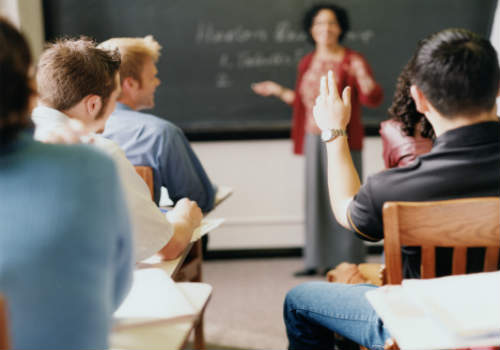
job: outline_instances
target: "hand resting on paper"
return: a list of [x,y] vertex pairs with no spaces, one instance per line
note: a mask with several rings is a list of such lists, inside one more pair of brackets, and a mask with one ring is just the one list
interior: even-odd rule
[[190,241],[194,231],[200,224],[203,216],[202,212],[196,202],[192,201],[187,198],[183,198],[176,203],[175,207],[167,212],[167,219],[172,225],[174,229],[174,234],[166,246],[160,250],[159,254],[165,259],[169,260],[177,258],[186,248]]

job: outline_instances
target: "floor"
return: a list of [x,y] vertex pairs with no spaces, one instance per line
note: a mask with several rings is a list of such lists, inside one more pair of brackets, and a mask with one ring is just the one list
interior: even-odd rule
[[[271,258],[273,259],[221,260],[205,261],[203,267],[203,280],[213,286],[213,293],[205,314],[205,335],[209,348],[256,349],[286,349],[288,344],[282,317],[282,307],[284,298],[288,290],[301,283],[314,280],[325,280],[320,276],[295,278],[293,272],[302,269],[302,258]],[[371,263],[377,260],[371,259]]]

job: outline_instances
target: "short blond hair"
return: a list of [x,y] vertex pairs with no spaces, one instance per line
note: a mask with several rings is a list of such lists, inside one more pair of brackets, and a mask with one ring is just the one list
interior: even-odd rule
[[100,48],[111,49],[119,49],[121,55],[120,76],[122,83],[127,77],[131,77],[141,83],[141,74],[145,63],[148,58],[150,58],[156,63],[158,60],[160,55],[161,45],[154,39],[152,35],[149,35],[142,38],[141,37],[133,38],[129,37],[113,38],[103,42],[99,46]]

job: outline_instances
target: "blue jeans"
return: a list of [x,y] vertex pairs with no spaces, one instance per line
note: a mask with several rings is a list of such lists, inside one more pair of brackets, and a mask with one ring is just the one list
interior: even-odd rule
[[383,349],[385,341],[390,337],[389,332],[384,328],[383,323],[365,297],[365,292],[378,287],[367,284],[350,285],[338,283],[318,282],[310,282],[298,286],[289,291],[286,297],[284,307],[284,317],[289,343],[289,349],[333,349],[335,344],[334,332],[370,349]]

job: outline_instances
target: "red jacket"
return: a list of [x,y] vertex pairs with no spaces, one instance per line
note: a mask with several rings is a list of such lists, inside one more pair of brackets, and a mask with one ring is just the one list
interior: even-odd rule
[[[375,88],[367,95],[363,95],[358,87],[357,81],[355,76],[349,74],[346,70],[342,70],[336,78],[340,95],[346,86],[351,86],[352,91],[351,95],[352,105],[351,120],[347,128],[349,139],[349,145],[352,150],[361,150],[363,145],[364,129],[361,120],[361,105],[372,107],[376,107],[382,102],[383,96],[382,88],[377,83]],[[303,76],[308,69],[314,56],[313,51],[302,58],[298,66],[298,72],[295,90],[295,99],[293,103],[293,112],[291,136],[293,140],[293,150],[295,154],[303,154],[303,150],[305,131],[305,107],[302,101],[302,97],[299,91]],[[364,58],[358,53],[350,49],[346,48],[343,64],[350,65],[351,59],[356,56],[360,58],[365,65],[367,72],[373,76],[371,69]]]
[[404,134],[401,128],[402,124],[394,120],[390,119],[381,123],[379,132],[381,136],[383,144],[383,157],[386,168],[391,168],[404,166],[414,161],[416,157],[429,152],[433,145],[433,140],[420,136],[412,137]]

